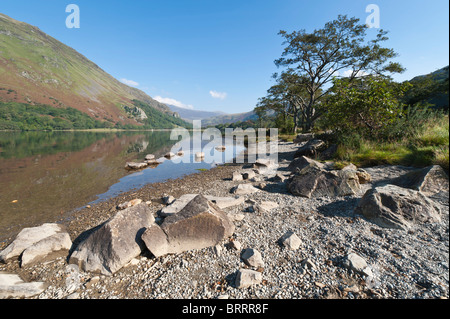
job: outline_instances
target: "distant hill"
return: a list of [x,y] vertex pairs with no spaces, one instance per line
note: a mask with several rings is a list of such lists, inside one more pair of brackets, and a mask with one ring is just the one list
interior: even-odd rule
[[172,110],[170,111],[175,112],[184,120],[191,122],[194,120],[201,120],[209,118],[224,115],[226,114],[222,112],[215,112],[205,111],[195,110],[177,107],[177,106],[167,104],[167,106]]
[[178,107],[171,105],[166,105],[174,112],[178,113],[182,119],[191,122],[194,120],[202,120],[202,127],[213,126],[223,124],[232,124],[238,122],[243,122],[249,120],[257,120],[257,115],[253,111],[244,113],[228,114],[221,112],[212,112],[208,111],[192,110]]
[[[122,83],[104,71],[97,65],[78,52],[41,31],[39,28],[30,25],[13,19],[0,13],[0,102],[11,106],[18,105],[18,109],[23,109],[23,104],[47,106],[60,109],[73,108],[87,115],[100,123],[106,122],[110,125],[134,125],[151,127],[149,115],[141,112],[143,108],[137,109],[136,100],[141,102],[155,110],[158,118],[163,118],[171,127],[183,123],[169,107],[153,99],[142,91]],[[31,111],[34,118],[36,108]]]
[[229,114],[221,115],[206,119],[202,120],[202,126],[206,127],[207,126],[213,126],[221,124],[230,124],[238,122],[244,122],[250,120],[257,120],[257,116],[255,112],[253,111],[250,112],[234,114]]
[[406,93],[406,103],[411,105],[417,103],[425,103],[432,104],[434,108],[448,110],[449,108],[449,66],[446,66],[432,73],[415,77],[408,82],[412,84],[412,88]]

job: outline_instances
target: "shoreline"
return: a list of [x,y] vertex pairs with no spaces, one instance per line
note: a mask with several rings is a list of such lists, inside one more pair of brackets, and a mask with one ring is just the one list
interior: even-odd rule
[[[240,299],[337,299],[448,298],[449,292],[448,256],[449,248],[449,235],[448,206],[443,205],[442,222],[417,226],[409,231],[382,228],[353,213],[355,206],[364,193],[371,185],[366,183],[358,195],[335,198],[308,199],[294,196],[288,192],[283,182],[274,182],[272,176],[258,175],[254,181],[231,181],[232,172],[245,170],[246,164],[225,164],[211,169],[160,183],[151,184],[80,210],[70,218],[62,222],[67,228],[74,245],[80,241],[84,232],[103,223],[115,214],[117,205],[136,198],[153,203],[149,206],[155,217],[160,209],[165,207],[160,199],[167,194],[177,198],[185,194],[196,194],[231,197],[230,188],[247,182],[261,189],[257,193],[244,195],[247,201],[240,205],[224,209],[229,216],[240,216],[234,221],[236,229],[231,239],[222,240],[222,254],[217,254],[209,248],[156,258],[149,253],[140,255],[112,276],[99,275],[80,271],[80,285],[74,290],[69,289],[66,283],[68,265],[64,256],[43,264],[20,268],[17,260],[4,265],[0,263],[0,271],[19,274],[25,281],[44,281],[49,285],[46,290],[31,299],[215,299],[219,298]],[[247,267],[240,258],[242,251],[232,248],[231,242],[240,242],[242,249],[254,248],[260,251],[265,264],[261,269],[263,281],[258,285],[243,289],[234,286],[237,270]],[[373,270],[375,281],[371,282],[361,274],[343,267],[341,261],[348,252],[354,252],[361,256]],[[287,168],[297,147],[292,143],[280,143],[278,173],[287,174]],[[407,171],[402,167],[388,166],[368,169],[372,176],[379,179],[401,175]],[[296,233],[301,241],[300,249],[293,251],[285,249],[278,244],[279,238],[289,231]],[[252,211],[249,199],[254,202],[271,201],[279,206],[269,211]]]

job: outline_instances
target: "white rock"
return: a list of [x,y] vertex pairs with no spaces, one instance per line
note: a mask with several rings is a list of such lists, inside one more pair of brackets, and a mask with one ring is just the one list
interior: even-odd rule
[[65,228],[61,225],[47,223],[37,227],[25,228],[20,232],[12,243],[2,251],[0,253],[0,262],[6,262],[10,259],[20,256],[24,250],[37,243],[43,239],[49,237],[58,233],[65,232]]
[[34,264],[38,262],[42,262],[48,256],[51,254],[57,254],[59,255],[68,253],[72,245],[72,242],[68,233],[64,232],[65,233],[58,233],[43,239],[24,250],[21,257],[21,265],[22,267]]
[[234,249],[234,250],[238,250],[239,251],[241,249],[242,245],[239,241],[233,240],[235,241],[231,241],[230,243],[230,247]]
[[274,209],[278,208],[279,206],[277,203],[269,201],[261,201],[261,202],[256,204],[253,209],[254,209],[255,212],[261,212],[259,213],[265,212],[269,212]]
[[356,272],[367,276],[373,277],[372,269],[368,266],[366,261],[361,257],[355,253],[351,253],[344,257],[343,263],[342,261],[343,266]]
[[282,245],[288,249],[293,250],[298,250],[301,245],[301,241],[299,237],[294,233],[290,231],[289,231],[280,238],[280,241]]
[[241,173],[237,171],[235,172],[233,172],[232,181],[242,181],[243,179],[242,173]]
[[263,262],[261,253],[257,250],[252,248],[247,248],[249,249],[245,249],[241,257],[245,264],[252,267],[264,267],[264,262]]
[[251,194],[259,191],[259,189],[255,188],[253,185],[249,184],[241,184],[231,189],[232,193],[239,195]]
[[43,292],[48,286],[43,282],[35,282],[27,283],[22,280],[18,275],[14,274],[9,274],[0,272],[0,299],[13,298],[26,298],[34,296]]
[[259,284],[262,282],[262,274],[259,272],[247,269],[240,269],[237,274],[235,282],[235,286],[240,289],[240,288],[244,288]]

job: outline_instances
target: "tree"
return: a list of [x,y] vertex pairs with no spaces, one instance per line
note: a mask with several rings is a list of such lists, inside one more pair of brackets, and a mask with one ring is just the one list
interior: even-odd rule
[[275,112],[277,116],[281,116],[281,121],[287,123],[287,117],[292,117],[293,123],[292,129],[294,134],[297,132],[299,124],[303,126],[305,122],[306,115],[305,111],[308,97],[305,84],[306,78],[299,76],[291,70],[287,70],[279,75],[277,73],[272,76],[277,80],[277,84],[273,86],[266,92],[269,94],[265,97],[260,99],[255,111],[257,114],[262,112],[262,110],[271,110]]
[[308,131],[312,129],[316,120],[325,113],[319,102],[324,97],[329,94],[329,84],[336,77],[347,77],[349,83],[360,76],[366,74],[381,75],[387,73],[398,73],[404,70],[399,63],[388,61],[397,55],[392,49],[384,48],[379,44],[388,39],[384,30],[379,30],[374,40],[366,41],[367,26],[359,23],[359,19],[340,15],[336,20],[326,23],[324,28],[308,33],[304,30],[296,31],[289,33],[280,30],[280,35],[285,38],[285,48],[280,59],[276,60],[275,64],[279,67],[288,67],[288,72],[297,75],[302,81],[303,90],[307,93],[303,114],[305,123],[304,130]]
[[372,138],[377,138],[382,137],[384,130],[395,124],[402,114],[404,105],[400,103],[405,91],[409,88],[409,84],[405,83],[396,83],[386,77],[370,75],[358,78],[352,81],[349,79],[335,79],[330,95],[327,100],[328,110],[324,117],[326,123],[340,134],[355,133]]

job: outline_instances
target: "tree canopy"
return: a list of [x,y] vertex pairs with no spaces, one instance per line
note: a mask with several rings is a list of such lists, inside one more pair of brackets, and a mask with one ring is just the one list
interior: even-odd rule
[[[291,111],[286,113],[294,117],[294,122],[301,118],[303,131],[309,131],[314,127],[314,123],[326,112],[326,106],[321,100],[330,93],[333,79],[346,77],[349,84],[355,79],[364,75],[385,75],[404,71],[401,65],[390,60],[397,56],[393,49],[382,47],[382,42],[388,40],[387,31],[380,29],[374,39],[368,39],[367,32],[368,26],[361,24],[357,18],[349,18],[345,15],[339,15],[337,19],[327,23],[323,28],[309,33],[304,30],[296,31],[289,33],[282,30],[279,34],[285,39],[284,43],[285,47],[281,57],[275,61],[276,66],[288,68],[280,76],[276,76],[278,84],[269,89],[267,98],[260,101],[259,107],[264,105]],[[285,88],[287,84],[297,86],[295,90],[290,86],[284,94],[274,94],[279,89]],[[297,118],[292,105],[296,105],[300,109],[301,117]],[[292,92],[295,92],[296,103],[292,103]]]

